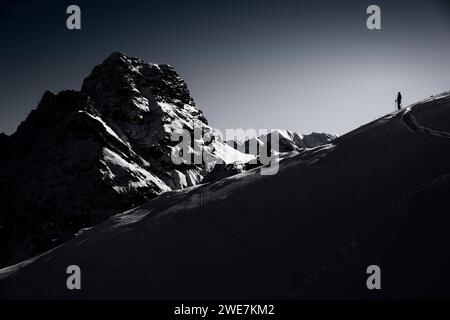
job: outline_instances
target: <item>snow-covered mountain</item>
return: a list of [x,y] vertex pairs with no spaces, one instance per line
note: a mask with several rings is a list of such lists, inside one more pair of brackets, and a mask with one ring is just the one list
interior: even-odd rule
[[240,141],[236,139],[230,143],[238,150],[248,154],[259,155],[262,146],[266,144],[270,145],[273,132],[276,132],[279,144],[278,151],[282,153],[287,152],[298,151],[305,148],[313,148],[322,145],[328,144],[338,137],[338,134],[324,133],[318,133],[314,132],[310,134],[301,134],[288,130],[274,129],[270,133],[251,138],[244,141]]
[[[449,202],[450,180],[450,93],[444,93],[383,117],[318,147],[293,151],[281,159],[279,173],[271,176],[259,175],[261,168],[254,168],[223,179],[164,194],[136,208],[116,215],[50,252],[0,271],[0,297],[5,298],[176,298],[180,299],[207,298],[395,298],[450,297]],[[74,263],[82,269],[82,290],[67,290],[65,269]],[[367,290],[367,269],[371,264],[381,267],[382,290]]]
[[[17,261],[53,247],[68,239],[80,229],[92,226],[114,213],[137,206],[166,192],[191,187],[199,183],[207,176],[208,182],[237,172],[229,170],[211,173],[219,159],[221,168],[228,168],[247,163],[255,156],[242,153],[225,144],[210,126],[202,112],[195,104],[184,81],[171,66],[163,64],[151,64],[121,53],[113,53],[102,63],[94,68],[92,73],[84,80],[81,91],[64,91],[57,94],[48,91],[43,96],[37,108],[33,110],[12,136],[0,134],[0,147],[2,154],[0,161],[0,189],[1,193],[0,236],[5,239],[0,248],[0,266],[10,261]],[[171,139],[173,133],[183,129],[187,130],[195,140],[189,152],[193,155],[202,155],[213,160],[196,164],[175,164],[171,158],[171,153],[179,151],[175,147],[178,142]],[[202,133],[202,137],[196,138],[194,134],[195,129]]]

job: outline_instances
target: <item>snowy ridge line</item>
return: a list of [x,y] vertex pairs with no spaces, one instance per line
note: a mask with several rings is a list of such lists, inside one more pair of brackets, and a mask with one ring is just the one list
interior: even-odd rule
[[430,102],[434,102],[439,100],[443,100],[444,101],[450,99],[450,91],[445,91],[435,95],[432,95],[429,97],[416,102],[410,105],[409,108],[413,107],[417,105],[421,105]]
[[287,168],[298,165],[302,164],[307,165],[311,165],[315,164],[328,155],[338,145],[331,143],[311,148],[305,148],[300,151],[296,154],[287,156],[280,159],[284,162],[281,162],[283,167]]
[[424,126],[420,124],[419,123],[417,119],[412,113],[412,109],[413,108],[409,107],[404,110],[403,117],[402,117],[407,126],[413,131],[418,132],[425,133],[439,138],[450,139],[450,133],[445,131],[437,130],[427,127]]

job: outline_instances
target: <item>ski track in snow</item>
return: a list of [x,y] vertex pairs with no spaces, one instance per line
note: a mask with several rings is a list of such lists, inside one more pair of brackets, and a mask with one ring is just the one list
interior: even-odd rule
[[412,111],[412,107],[407,107],[404,112],[402,118],[403,120],[406,124],[412,131],[419,132],[434,136],[439,138],[450,139],[450,133],[448,132],[437,130],[427,127],[421,125],[411,111]]

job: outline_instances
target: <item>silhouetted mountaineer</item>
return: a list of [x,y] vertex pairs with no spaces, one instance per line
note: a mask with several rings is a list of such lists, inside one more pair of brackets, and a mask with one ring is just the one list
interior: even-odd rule
[[397,105],[397,109],[400,110],[401,108],[401,106],[402,96],[400,92],[398,92],[397,99],[395,101]]

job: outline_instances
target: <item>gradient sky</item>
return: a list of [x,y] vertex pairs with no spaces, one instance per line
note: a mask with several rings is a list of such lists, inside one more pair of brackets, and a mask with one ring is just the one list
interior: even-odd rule
[[[343,133],[394,110],[394,101],[398,90],[403,93],[405,105],[450,88],[450,7],[447,0],[423,1],[290,1],[242,0],[174,1],[170,0],[148,1],[22,1],[0,0],[0,132],[13,133],[18,125],[37,104],[45,90],[80,89],[82,81],[96,65],[114,51],[120,51],[156,63],[172,64],[185,80],[198,106],[203,110],[211,125],[218,128],[284,128],[306,133],[313,131]],[[82,12],[82,31],[69,31],[66,27],[66,7],[71,4],[79,4]],[[366,8],[371,4],[378,4],[382,11],[382,30],[371,31],[366,28]]]

